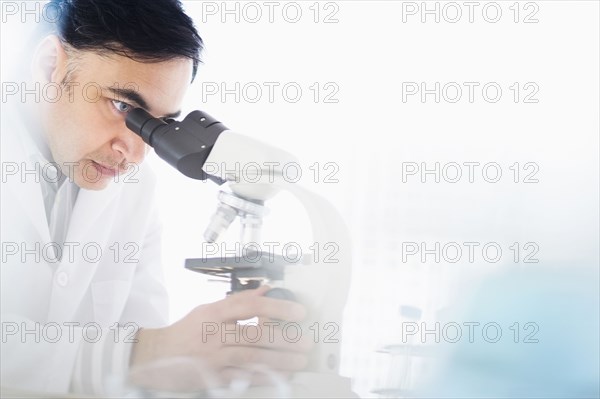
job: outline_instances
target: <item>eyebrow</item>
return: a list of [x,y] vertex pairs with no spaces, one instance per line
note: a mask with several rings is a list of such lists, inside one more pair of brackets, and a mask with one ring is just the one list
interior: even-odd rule
[[[119,98],[124,98],[133,103],[139,107],[149,112],[150,107],[148,105],[147,101],[137,92],[133,90],[129,89],[109,87],[103,87],[112,93]],[[178,118],[181,114],[181,110],[176,112],[170,113],[162,116],[162,118]]]

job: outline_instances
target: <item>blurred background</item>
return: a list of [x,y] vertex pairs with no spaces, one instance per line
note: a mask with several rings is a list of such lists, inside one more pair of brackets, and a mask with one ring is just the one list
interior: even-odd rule
[[[343,327],[343,374],[352,377],[354,390],[362,396],[412,396],[431,369],[427,352],[431,349],[419,333],[407,341],[406,324],[442,322],[451,308],[462,309],[462,321],[499,323],[506,338],[496,347],[477,336],[475,344],[447,345],[453,350],[481,354],[482,373],[504,377],[507,384],[517,378],[504,373],[517,358],[499,360],[498,353],[523,353],[523,338],[538,326],[537,338],[547,337],[543,344],[529,343],[534,361],[522,370],[562,370],[578,363],[593,375],[578,374],[585,382],[571,382],[584,391],[553,391],[585,396],[598,392],[597,370],[599,229],[599,3],[595,1],[476,2],[474,7],[461,2],[344,1],[296,2],[217,2],[183,1],[206,44],[204,63],[186,98],[184,113],[199,108],[219,118],[231,129],[291,151],[302,161],[302,184],[331,199],[345,219],[353,239],[352,284]],[[164,266],[171,297],[171,317],[174,322],[198,304],[222,298],[229,287],[183,269],[184,258],[201,256],[202,233],[216,207],[217,185],[189,180],[152,155],[149,159],[159,177],[159,198],[164,226]],[[265,241],[310,242],[310,230],[300,205],[284,192],[268,204],[272,212],[265,222]],[[442,390],[428,393],[433,396],[479,394],[473,373],[443,374],[445,378],[430,376]],[[2,74],[21,47],[14,34],[29,24],[16,24],[8,37],[2,24]],[[580,357],[560,353],[548,360],[537,355],[578,344]],[[448,357],[451,371],[471,356]],[[568,314],[573,318],[563,332],[555,321]],[[535,395],[541,380],[527,379],[535,388],[516,392]],[[514,391],[490,390],[491,396],[514,396]],[[460,386],[450,389],[449,377]],[[559,314],[547,311],[563,305]],[[479,291],[480,282],[490,289]]]

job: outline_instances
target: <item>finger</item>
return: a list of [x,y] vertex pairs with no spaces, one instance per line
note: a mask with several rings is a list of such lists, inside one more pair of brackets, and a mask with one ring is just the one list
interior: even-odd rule
[[[302,327],[299,323],[273,322],[265,326],[264,324],[246,324],[237,326],[237,335],[231,333],[226,335],[226,339],[223,343],[227,345],[254,346],[270,349],[283,350],[294,352],[306,352],[312,349],[314,346],[312,335],[307,331],[303,331]],[[227,331],[232,331],[235,327],[230,324]]]
[[288,371],[281,371],[277,372],[263,367],[258,369],[254,368],[249,369],[245,368],[227,367],[221,371],[220,376],[223,382],[229,387],[233,381],[244,382],[252,386],[277,386],[283,383],[287,383],[293,374]]
[[262,288],[255,290],[249,290],[239,293],[234,294],[220,301],[214,303],[215,311],[223,321],[229,321],[246,320],[255,317],[284,320],[289,321],[299,321],[306,317],[306,310],[304,306],[295,302],[285,300],[269,298],[262,296],[269,288]]
[[306,355],[298,353],[273,350],[255,347],[239,346],[224,346],[217,354],[218,361],[221,367],[248,367],[254,365],[261,365],[266,367],[275,371],[299,371],[307,367],[308,359]]
[[[211,303],[201,305],[196,307],[191,313],[196,314],[199,319],[212,323],[231,322],[231,321],[236,322],[239,320],[229,317],[229,312],[224,313],[224,308],[227,308],[230,303],[232,297],[230,295],[224,299]],[[235,294],[239,300],[250,297],[261,296],[271,288],[265,285],[251,290],[246,290]],[[247,317],[248,319],[253,317]]]

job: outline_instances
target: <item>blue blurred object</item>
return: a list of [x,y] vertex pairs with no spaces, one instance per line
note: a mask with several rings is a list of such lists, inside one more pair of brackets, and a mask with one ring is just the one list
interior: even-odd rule
[[421,318],[422,313],[421,309],[413,306],[403,305],[401,306],[400,307],[400,315],[405,318],[407,319],[418,320]]
[[[597,266],[593,268],[538,267],[511,269],[484,281],[472,294],[464,297],[464,302],[446,322],[479,322],[472,344],[465,333],[469,329],[463,328],[463,337],[457,343],[443,343],[439,349],[440,361],[438,367],[420,383],[416,396],[434,398],[467,397],[522,398],[530,397],[543,398],[598,398],[600,394],[600,350],[599,346],[600,282]],[[502,328],[502,336],[494,343],[495,329],[490,329],[488,340],[483,338],[482,328],[485,324],[496,322]]]

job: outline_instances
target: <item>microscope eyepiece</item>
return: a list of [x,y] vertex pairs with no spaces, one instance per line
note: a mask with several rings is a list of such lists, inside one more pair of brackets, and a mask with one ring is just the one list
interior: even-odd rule
[[142,137],[143,141],[150,145],[154,146],[152,138],[153,133],[158,127],[168,125],[160,119],[155,118],[146,111],[140,108],[136,108],[129,112],[126,118],[126,126],[135,133]]
[[209,176],[202,170],[203,166],[220,134],[227,129],[223,124],[209,115],[199,111],[192,111],[183,121],[177,121],[170,119],[166,121],[162,119],[156,118],[141,108],[136,108],[129,112],[126,118],[126,126],[142,138],[144,142],[153,147],[157,155],[176,168],[185,175],[192,178],[201,180],[210,179],[221,185],[224,181],[216,176]]

